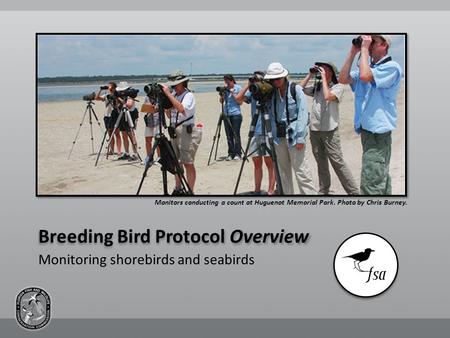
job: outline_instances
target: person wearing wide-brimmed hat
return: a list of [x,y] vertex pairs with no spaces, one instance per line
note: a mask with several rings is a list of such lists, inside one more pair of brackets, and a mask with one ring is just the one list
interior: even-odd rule
[[[390,135],[397,125],[397,113],[396,100],[402,77],[402,70],[399,64],[387,55],[392,43],[390,35],[362,35],[359,40],[361,45],[353,43],[339,76],[340,83],[349,84],[355,95],[355,109],[354,126],[356,133],[361,135],[361,140],[363,149],[360,191],[361,195],[388,195],[392,194],[389,170],[392,140]],[[361,54],[357,70],[350,71],[356,54]]]
[[[319,194],[328,195],[331,183],[331,178],[329,168],[329,162],[330,162],[344,189],[350,195],[359,195],[359,188],[343,158],[338,128],[339,122],[339,104],[343,98],[344,86],[338,83],[337,77],[338,71],[337,67],[331,62],[316,62],[314,67],[310,68],[310,72],[300,83],[305,94],[313,97],[310,124],[310,136],[312,151],[316,160],[318,168],[319,184]],[[314,77],[316,73],[316,76],[313,84],[308,86],[310,79]]]
[[289,72],[279,62],[274,62],[268,66],[264,79],[269,81],[275,87],[275,91],[271,101],[270,107],[271,113],[275,119],[276,126],[275,139],[275,148],[281,181],[283,194],[288,195],[294,194],[292,172],[293,170],[299,188],[300,194],[309,195],[313,195],[317,194],[312,178],[305,154],[306,146],[306,139],[308,132],[308,122],[309,118],[306,103],[306,99],[300,86],[289,82],[287,78]]
[[[162,86],[164,93],[171,102],[173,106],[168,112],[171,121],[170,124],[175,129],[176,137],[171,137],[171,142],[180,164],[184,167],[188,184],[191,190],[194,191],[194,187],[196,180],[196,170],[194,165],[195,155],[201,140],[201,131],[195,127],[195,116],[196,108],[195,99],[193,93],[189,91],[188,86],[189,78],[184,75],[182,71],[178,70],[171,73],[168,77],[168,82]],[[182,186],[178,176],[175,176],[176,183],[173,195],[180,193]]]

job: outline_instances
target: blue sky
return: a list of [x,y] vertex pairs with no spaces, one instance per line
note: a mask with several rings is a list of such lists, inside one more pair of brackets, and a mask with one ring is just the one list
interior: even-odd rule
[[[333,61],[340,69],[350,48],[351,40],[354,36],[348,35],[40,35],[38,39],[38,77],[71,76],[115,75],[167,74],[176,69],[180,69],[189,75],[191,64],[193,74],[218,73],[248,73],[258,69],[264,70],[270,62],[279,61],[292,72],[305,72],[316,61]],[[405,42],[402,35],[392,36],[393,44],[389,54],[404,67]]]

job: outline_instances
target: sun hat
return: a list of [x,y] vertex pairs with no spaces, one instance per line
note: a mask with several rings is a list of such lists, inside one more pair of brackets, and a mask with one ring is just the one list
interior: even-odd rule
[[337,76],[339,72],[337,67],[334,63],[329,61],[325,62],[321,62],[323,61],[319,62],[315,62],[315,65],[319,66],[323,65],[327,65],[328,66],[332,69],[333,73],[332,79],[334,83],[338,84]]
[[165,84],[168,86],[175,86],[186,81],[188,81],[191,79],[187,77],[186,77],[181,70],[174,70],[168,77],[168,82]]
[[391,43],[392,43],[390,35],[378,35],[387,43],[388,47],[391,47]]
[[122,91],[130,88],[131,87],[126,81],[122,81],[120,82],[119,83],[119,84],[116,89],[118,91]]
[[281,63],[276,62],[272,62],[268,67],[266,71],[266,76],[265,74],[264,79],[268,80],[273,79],[282,78],[286,77],[289,73],[288,70],[283,67]]

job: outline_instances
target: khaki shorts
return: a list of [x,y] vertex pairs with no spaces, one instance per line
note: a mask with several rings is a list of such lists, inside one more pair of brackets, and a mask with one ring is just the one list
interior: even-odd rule
[[176,133],[177,137],[175,139],[171,139],[171,142],[177,157],[181,163],[185,163],[190,164],[194,163],[195,157],[197,150],[202,138],[202,130],[197,128],[194,126],[191,134],[188,134],[186,129],[188,125],[181,125],[176,128]]

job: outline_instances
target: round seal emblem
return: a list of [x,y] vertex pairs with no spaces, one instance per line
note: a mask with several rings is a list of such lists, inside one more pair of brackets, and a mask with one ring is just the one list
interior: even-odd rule
[[51,307],[50,298],[47,292],[38,287],[28,287],[19,293],[16,299],[16,319],[20,326],[30,330],[37,330],[42,328],[47,325],[50,320]]
[[339,283],[345,290],[354,295],[360,297],[373,297],[381,294],[387,290],[393,283],[397,277],[398,269],[398,257],[392,245],[384,238],[379,235],[372,233],[359,233],[348,238],[341,244],[336,253],[334,259],[334,267],[335,275]]

